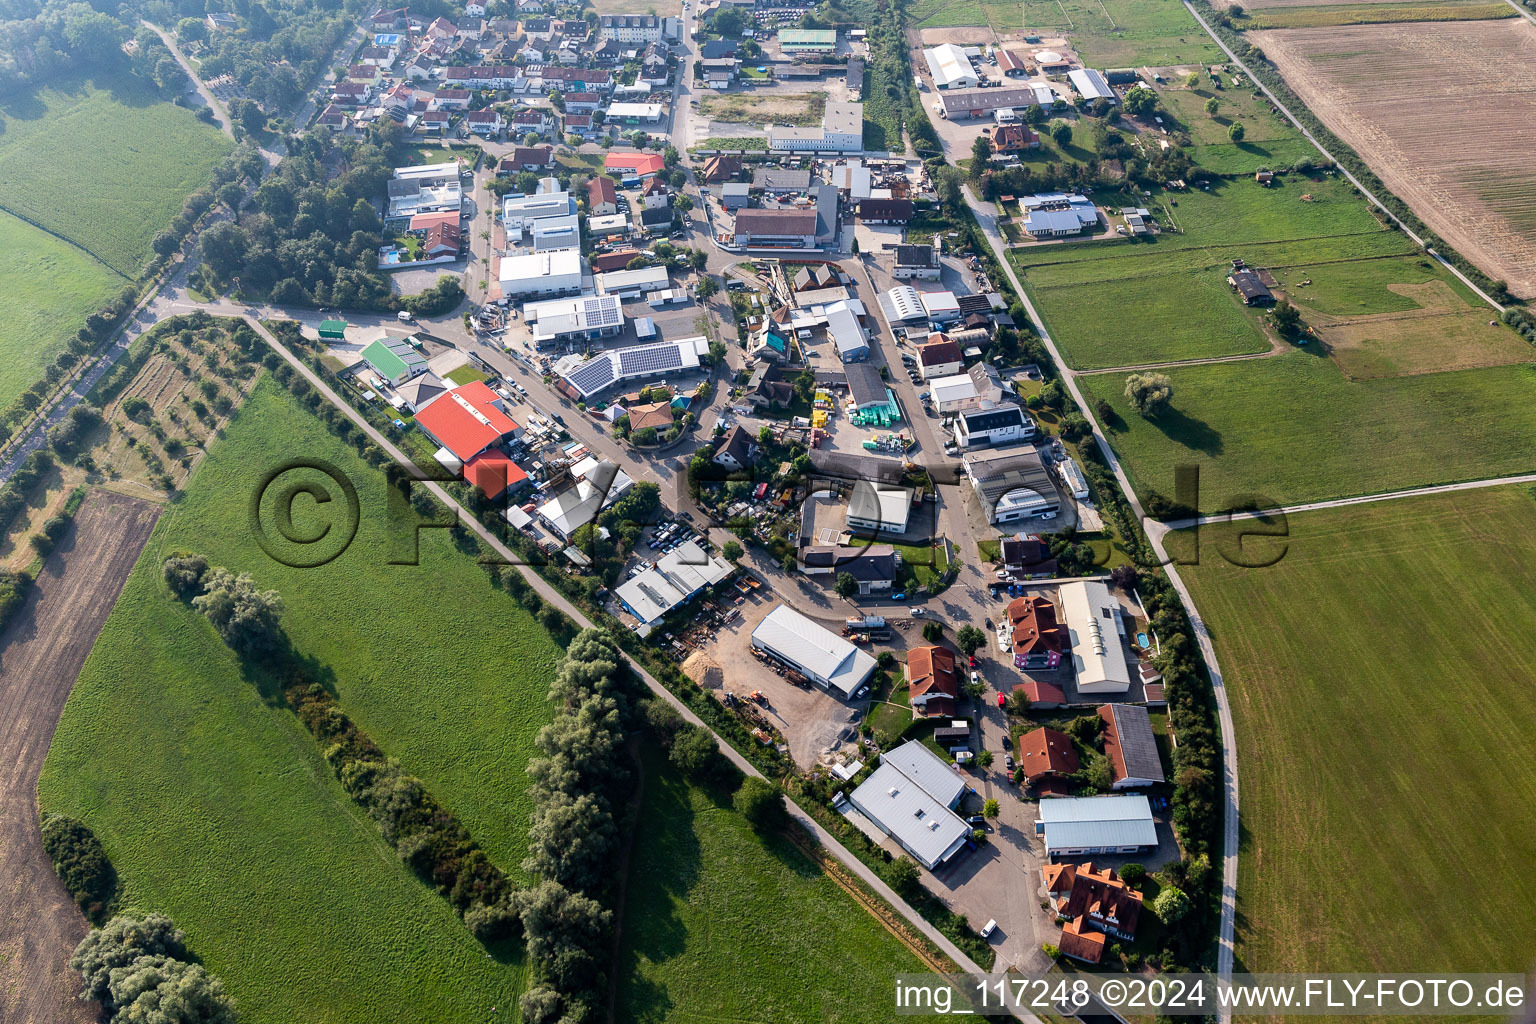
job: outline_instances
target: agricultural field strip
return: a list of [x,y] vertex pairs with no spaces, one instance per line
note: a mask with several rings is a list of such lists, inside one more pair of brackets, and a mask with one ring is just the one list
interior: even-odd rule
[[[964,972],[985,973],[963,951],[900,898],[889,886],[812,818],[789,801],[790,815],[851,870],[861,881],[902,914],[926,939],[934,944]],[[483,542],[520,570],[530,585],[543,597],[583,628],[593,628],[595,624],[497,538],[436,482],[425,478],[426,489],[470,527]],[[311,368],[268,331],[258,320],[248,316],[247,320],[268,345],[309,382],[321,395],[368,435],[390,457],[409,471],[421,472],[415,463],[366,419],[333,391]],[[762,773],[639,664],[629,663],[654,694],[676,709],[684,720],[705,730],[717,739],[722,753],[746,775],[762,778]],[[1033,1015],[1021,1010],[1014,1015],[1035,1024]]]
[[[1231,63],[1242,70],[1249,79],[1326,159],[1336,164],[1337,160],[1273,93],[1263,81],[1257,78],[1216,33],[1188,0],[1183,0],[1184,6]],[[1394,223],[1408,237],[1422,248],[1425,242],[1387,208],[1352,172],[1340,165],[1339,173],[1357,189],[1371,205]],[[1433,258],[1471,289],[1492,308],[1502,311],[1504,307],[1485,293],[1460,271],[1436,253]]]
[[[1167,252],[1127,246],[1126,250],[1114,256],[1027,264],[1021,261],[1017,264],[1030,279],[1042,287],[1108,282],[1167,276],[1174,273],[1200,271],[1227,266],[1233,256],[1240,254],[1252,265],[1276,268],[1352,263],[1367,260],[1399,258],[1415,251],[1409,246],[1390,248],[1384,246],[1372,252],[1321,254],[1305,240],[1247,244],[1235,243],[1229,246],[1201,245]],[[1330,236],[1337,237],[1368,238],[1373,236]],[[1363,248],[1377,248],[1374,243]]]

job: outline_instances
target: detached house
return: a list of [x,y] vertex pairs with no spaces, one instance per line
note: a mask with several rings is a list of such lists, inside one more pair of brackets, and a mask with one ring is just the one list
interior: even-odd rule
[[1006,613],[1009,626],[1014,664],[1017,668],[1029,670],[1058,669],[1070,645],[1068,629],[1058,618],[1055,603],[1042,596],[1036,595],[1017,598],[1007,606]]
[[956,656],[954,651],[941,646],[923,646],[908,650],[907,667],[910,702],[915,715],[924,717],[932,715],[952,718],[959,696],[959,686],[956,674]]
[[733,426],[723,437],[712,458],[715,463],[729,470],[738,471],[744,470],[754,463],[757,446],[751,434],[738,424]]
[[464,117],[464,125],[467,130],[483,137],[493,136],[502,132],[506,125],[499,112],[492,110],[469,111]]

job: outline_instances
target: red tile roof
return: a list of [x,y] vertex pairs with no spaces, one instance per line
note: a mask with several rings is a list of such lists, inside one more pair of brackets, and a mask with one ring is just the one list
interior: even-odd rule
[[605,170],[631,171],[641,176],[658,173],[664,168],[663,158],[659,155],[642,153],[634,151],[608,152],[605,161]]
[[1085,962],[1096,964],[1100,962],[1106,943],[1106,936],[1097,932],[1084,930],[1076,919],[1065,923],[1057,946],[1063,954]]
[[1068,630],[1057,620],[1055,604],[1048,599],[1039,595],[1015,598],[1007,607],[1008,620],[1013,629],[1013,649],[1015,658],[1024,657],[1037,652],[1063,654],[1069,646]]
[[499,451],[489,451],[478,455],[464,466],[464,478],[483,492],[488,497],[497,498],[510,488],[529,480],[528,475],[507,456]]
[[1013,687],[1015,692],[1022,691],[1032,704],[1061,705],[1066,703],[1065,691],[1061,687],[1051,683],[1032,680],[1027,680]]
[[587,180],[587,194],[590,206],[596,206],[600,204],[616,204],[617,198],[617,193],[613,180],[605,175],[594,175]]
[[460,219],[460,213],[455,210],[435,213],[425,213],[413,215],[408,224],[408,230],[415,231],[426,231],[438,224],[451,224],[457,227]]
[[[1091,862],[1082,864],[1050,864],[1043,869],[1043,876],[1057,915],[1071,919],[1063,927],[1063,939],[1072,936],[1096,940],[1101,952],[1105,939],[1089,929],[1104,929],[1132,937],[1136,934],[1143,903],[1142,895],[1127,884],[1110,868],[1096,869]],[[1082,955],[1079,959],[1092,959]]]
[[1032,782],[1048,775],[1069,775],[1078,772],[1081,766],[1070,738],[1057,730],[1041,727],[1021,736],[1018,741],[1019,766],[1024,770],[1026,780]]
[[929,336],[938,338],[941,340],[931,340],[918,346],[918,357],[922,366],[930,366],[962,362],[962,354],[959,344],[941,334]]
[[500,400],[483,382],[477,381],[451,390],[417,414],[416,421],[430,436],[462,462],[466,462],[519,429],[518,425],[497,407]]
[[[930,694],[941,695],[950,699],[943,702],[952,710],[940,712],[946,714],[952,713],[953,700],[960,695],[956,675],[956,656],[952,650],[938,646],[923,646],[908,650],[907,669],[910,698],[922,697]],[[940,705],[936,696],[936,702],[928,711],[937,710]],[[922,711],[914,704],[914,710]]]

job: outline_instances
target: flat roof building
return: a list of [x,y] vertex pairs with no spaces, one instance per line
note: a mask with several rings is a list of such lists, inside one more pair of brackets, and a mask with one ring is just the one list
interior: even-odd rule
[[498,277],[503,297],[508,300],[536,297],[565,295],[580,292],[582,285],[582,262],[579,249],[564,249],[546,252],[531,252],[500,257]]
[[845,639],[787,605],[781,604],[768,614],[751,633],[751,645],[804,675],[846,701],[864,684],[877,666],[874,658]]
[[779,30],[778,37],[781,50],[786,54],[805,53],[831,53],[835,49],[837,33],[835,29],[811,29],[788,28]]
[[627,270],[614,271],[595,275],[597,291],[601,294],[624,296],[637,296],[668,288],[670,284],[669,272],[665,266],[654,266]]
[[571,354],[556,362],[553,371],[558,389],[574,400],[585,401],[625,382],[697,370],[700,365],[700,357],[708,352],[708,338],[699,336],[675,341],[666,341],[605,351],[586,359],[577,354]]
[[991,449],[966,454],[964,460],[966,473],[989,520],[993,525],[1031,518],[1050,519],[1055,517],[1060,508],[1060,498],[1051,476],[1033,445],[1003,449]]
[[533,340],[540,346],[575,340],[591,340],[620,333],[623,329],[624,320],[619,299],[611,295],[583,295],[572,298],[554,299],[528,303],[524,307],[524,318],[532,332]]
[[797,127],[769,126],[766,131],[770,150],[780,151],[831,152],[857,152],[863,149],[863,103],[828,101],[825,106],[821,127]]
[[1043,836],[1046,855],[1051,858],[1140,853],[1158,846],[1156,827],[1147,797],[1137,795],[1053,799],[1039,803],[1040,818],[1036,826],[1037,834]]
[[641,573],[617,587],[614,592],[624,608],[638,620],[635,631],[644,638],[666,614],[685,603],[702,590],[727,578],[733,570],[730,564],[718,557],[710,556],[694,541],[689,541],[661,557],[654,567]]
[[909,521],[913,492],[907,488],[884,487],[873,481],[861,479],[855,481],[850,494],[846,520],[849,530],[899,535],[906,531]]

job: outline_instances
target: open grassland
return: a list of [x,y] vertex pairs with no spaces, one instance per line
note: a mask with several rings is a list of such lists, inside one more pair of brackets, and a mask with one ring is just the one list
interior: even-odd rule
[[0,407],[6,407],[43,374],[43,370],[63,351],[68,340],[84,325],[85,318],[111,300],[126,281],[106,266],[79,249],[19,219],[0,211],[0,307]]
[[1536,369],[1528,364],[1350,382],[1330,359],[1310,351],[1294,351],[1269,359],[1165,369],[1174,389],[1172,408],[1152,422],[1131,411],[1123,396],[1124,374],[1104,374],[1078,378],[1092,398],[1104,398],[1114,409],[1109,436],[1143,498],[1150,490],[1172,497],[1175,467],[1196,465],[1200,472],[1200,509],[1211,513],[1251,498],[1266,507],[1536,470]]
[[[270,380],[259,384],[157,529],[88,661],[61,721],[39,788],[42,808],[80,816],[100,835],[122,879],[127,906],[170,913],[190,933],[192,945],[239,999],[245,1022],[483,1021],[493,1006],[511,1006],[526,980],[521,965],[488,958],[441,897],[417,880],[379,836],[376,825],[343,792],[310,736],[292,714],[270,702],[272,681],[249,674],[197,613],[173,599],[160,578],[160,562],[173,549],[196,550],[281,592],[286,604],[284,627],[297,652],[312,659],[349,714],[460,818],[494,861],[517,877],[531,808],[525,789],[533,733],[550,715],[543,696],[559,651],[548,637],[437,530],[422,534],[420,566],[388,565],[399,532],[384,510],[384,482]],[[358,487],[363,515],[357,537],[341,557],[317,569],[288,569],[260,553],[248,522],[248,504],[263,473],[295,457],[326,459]],[[301,498],[295,504],[293,534],[314,535],[332,508]],[[284,475],[282,485],[325,477]]]
[[[687,783],[658,756],[647,757],[644,799],[631,862],[620,959],[619,1020],[632,1022],[806,1024],[870,1021],[888,1013],[891,980],[896,973],[928,968],[790,842],[780,837],[762,838],[725,801]],[[837,951],[835,965],[812,951]]]
[[1500,21],[1402,24],[1254,32],[1248,38],[1274,62],[1301,99],[1368,164],[1436,232],[1493,277],[1505,280],[1516,295],[1536,296],[1536,166],[1529,157],[1536,149],[1536,80],[1528,71],[1536,62],[1536,27],[1521,18]]
[[207,184],[213,165],[227,153],[231,144],[217,129],[197,121],[190,111],[164,102],[125,75],[106,82],[58,87],[0,102],[0,207],[74,243],[126,277],[134,277],[151,254],[151,239],[168,225],[189,193]]
[[[1216,174],[1244,174],[1260,169],[1290,166],[1304,157],[1317,158],[1317,150],[1270,108],[1267,100],[1253,95],[1251,89],[1231,87],[1215,88],[1208,76],[1202,75],[1201,84],[1194,89],[1172,84],[1161,87],[1159,91],[1164,108],[1190,136],[1195,163]],[[1233,123],[1242,123],[1245,135],[1241,143],[1231,143],[1228,133]],[[1220,105],[1215,117],[1206,112],[1205,106],[1214,97]]]
[[1420,3],[1383,3],[1263,5],[1247,9],[1243,17],[1234,20],[1234,26],[1243,29],[1273,29],[1304,28],[1377,23],[1462,21],[1517,17],[1517,13],[1507,4],[1482,0],[1431,0]]
[[901,148],[902,138],[899,112],[895,102],[886,92],[887,83],[874,83],[872,70],[866,69],[861,86],[864,105],[863,142],[865,148],[875,152]]
[[1086,65],[1103,68],[1142,65],[1157,66],[1202,63],[1221,60],[1221,53],[1177,0],[1023,0],[1019,2],[988,2],[984,0],[916,0],[909,9],[912,24],[919,29],[987,25],[998,33],[1017,37],[1028,31],[1068,35],[1071,44]]
[[[1215,552],[1227,531],[1205,527],[1199,567],[1181,569],[1212,632],[1231,697],[1241,763],[1243,844],[1239,863],[1237,953],[1240,971],[1528,971],[1536,952],[1536,932],[1506,926],[1510,908],[1536,904],[1530,852],[1536,848],[1536,817],[1522,810],[1536,805],[1536,693],[1536,620],[1527,585],[1536,574],[1536,504],[1527,488],[1510,486],[1289,516],[1284,558],[1267,569],[1236,569]],[[1248,540],[1249,561],[1269,560],[1279,551],[1271,540]]]
[[1409,311],[1424,308],[1425,298],[1414,295],[1414,288],[1433,282],[1444,283],[1450,294],[1439,297],[1441,304],[1459,300],[1464,304],[1482,303],[1460,280],[1445,273],[1425,255],[1407,255],[1327,264],[1302,264],[1270,268],[1280,286],[1293,301],[1313,311],[1335,317]]
[[1229,182],[1207,191],[1165,192],[1143,199],[1167,230],[1149,240],[1085,242],[1011,250],[1010,254],[1072,367],[1089,369],[1260,352],[1270,345],[1256,313],[1243,306],[1225,282],[1233,257],[1257,266],[1280,267],[1303,261],[1338,261],[1405,252],[1412,247],[1402,235],[1384,230],[1346,189],[1331,179],[1292,178],[1279,188],[1265,189],[1250,181]]

